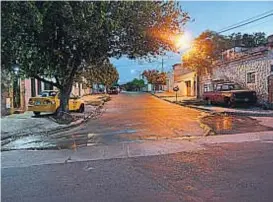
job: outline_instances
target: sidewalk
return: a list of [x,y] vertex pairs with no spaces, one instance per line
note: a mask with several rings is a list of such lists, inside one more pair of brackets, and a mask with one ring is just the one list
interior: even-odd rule
[[51,114],[43,114],[38,117],[33,116],[33,113],[28,111],[22,114],[13,114],[9,116],[3,117],[0,119],[1,123],[1,143],[5,145],[5,140],[9,138],[22,136],[26,136],[37,133],[41,134],[42,133],[48,134],[51,133],[56,132],[76,126],[82,123],[87,119],[92,118],[90,114],[95,111],[97,107],[103,105],[105,101],[109,101],[110,97],[109,95],[89,95],[81,98],[85,101],[85,113],[78,113],[72,112],[71,115],[76,117],[76,121],[66,125],[57,123],[51,118]]
[[53,150],[17,150],[6,152],[2,152],[2,168],[21,167],[25,167],[33,165],[52,164],[59,164],[75,162],[119,158],[126,158],[144,156],[150,156],[168,154],[183,152],[194,152],[206,149],[211,144],[231,143],[254,142],[260,142],[272,144],[273,142],[273,131],[268,132],[250,133],[232,135],[212,136],[190,139],[192,138],[184,139],[173,139],[150,141],[129,142],[106,145],[101,145],[82,147],[73,149]]
[[[153,96],[155,96],[166,101],[180,105],[186,107],[188,107],[206,112],[208,114],[207,117],[212,117],[210,122],[209,127],[215,126],[220,130],[225,129],[225,133],[228,129],[228,125],[232,130],[234,127],[234,125],[238,125],[238,121],[246,121],[253,123],[252,129],[256,129],[253,132],[258,130],[258,126],[264,130],[270,130],[270,128],[273,128],[273,110],[265,110],[261,108],[257,107],[250,106],[246,108],[239,107],[235,108],[228,108],[219,106],[211,105],[205,105],[202,100],[199,100],[195,98],[187,97],[178,97],[178,102],[175,101],[176,97],[173,97],[173,93],[167,93],[157,93]],[[247,124],[244,122],[244,128]],[[214,130],[211,128],[212,132]],[[203,122],[204,120],[200,121]]]
[[[237,115],[258,116],[264,116],[273,117],[273,110],[265,110],[261,108],[251,106],[247,108],[230,108],[212,105],[207,105],[201,100],[194,97],[190,97],[180,96],[177,99],[178,103],[177,104],[197,109],[202,110],[207,112],[218,113],[224,113],[233,115]],[[160,93],[152,94],[159,98],[169,102],[176,102],[176,100],[175,93],[167,92],[163,92],[165,93]]]

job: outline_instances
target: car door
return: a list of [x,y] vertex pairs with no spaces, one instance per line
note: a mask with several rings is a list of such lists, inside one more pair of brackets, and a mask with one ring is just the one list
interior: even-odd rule
[[70,111],[74,111],[78,109],[77,106],[77,97],[75,95],[71,95],[73,96],[70,96],[69,103],[69,109]]
[[217,85],[212,97],[211,101],[215,103],[219,103],[220,98],[221,94],[221,85]]

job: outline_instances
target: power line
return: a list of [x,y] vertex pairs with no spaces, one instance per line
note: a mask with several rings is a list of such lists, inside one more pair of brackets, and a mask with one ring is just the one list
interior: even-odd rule
[[236,26],[242,23],[248,22],[248,21],[262,16],[269,13],[273,12],[273,10],[268,10],[270,11],[265,12],[250,18],[244,20],[239,22],[223,28],[220,30],[218,31],[221,32],[223,30],[228,29],[232,27]]
[[241,29],[238,30],[243,31],[247,29],[252,29],[254,27],[260,26],[261,25],[272,21],[272,19],[256,24],[252,25],[252,26]]
[[273,15],[273,13],[271,13],[269,14],[264,16],[256,19],[254,20],[252,20],[248,22],[242,24],[229,28],[222,31],[218,32],[218,34],[232,30],[246,25],[249,24],[251,24],[252,23],[271,16]]

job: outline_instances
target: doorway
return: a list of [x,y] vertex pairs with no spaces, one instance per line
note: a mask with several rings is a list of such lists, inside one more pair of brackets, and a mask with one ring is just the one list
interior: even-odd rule
[[186,96],[191,96],[191,81],[187,81],[185,82],[186,86]]

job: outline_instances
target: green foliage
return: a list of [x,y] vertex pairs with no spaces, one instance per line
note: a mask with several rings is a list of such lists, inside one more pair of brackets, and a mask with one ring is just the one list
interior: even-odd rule
[[166,80],[167,76],[165,72],[160,72],[157,70],[146,70],[141,74],[147,79],[148,83],[150,83],[156,85],[164,85],[166,84]]
[[125,83],[127,84],[122,85],[122,88],[124,88],[128,91],[140,91],[144,86],[145,88],[145,84],[143,79],[138,79],[137,78],[133,79],[131,82]]
[[194,40],[192,48],[185,53],[182,57],[184,67],[195,70],[199,74],[207,74],[211,73],[214,66],[217,60],[221,59],[221,53],[226,50],[236,46],[254,47],[264,45],[266,41],[265,33],[243,34],[239,33],[235,34],[235,33],[228,36],[220,35],[218,33],[211,31],[206,31],[202,33]]
[[[23,2],[7,2],[2,2],[1,14],[2,20],[2,27],[1,31],[2,39],[2,67],[9,68],[12,64],[17,63],[20,65],[20,69],[26,76],[33,77],[42,81],[52,84],[60,89],[61,95],[61,108],[63,112],[67,110],[68,99],[73,83],[77,76],[92,66],[100,67],[111,57],[120,57],[124,54],[130,58],[145,57],[149,57],[167,50],[172,50],[173,48],[169,37],[180,32],[182,27],[189,18],[187,14],[182,12],[180,8],[173,2],[157,2],[151,1],[145,2],[107,1],[63,1],[33,2],[29,1]],[[107,86],[112,82],[107,79],[102,79]],[[109,74],[108,70],[100,70],[104,73]],[[45,79],[54,77],[54,81]],[[159,35],[164,32],[164,36]]]
[[117,82],[119,78],[119,74],[116,68],[111,64],[107,61],[97,66],[94,65],[87,67],[81,75],[87,80],[89,85],[92,86],[94,85],[92,84],[102,84],[106,86],[107,87],[109,87],[117,83]]
[[240,33],[234,33],[228,36],[227,37],[230,42],[230,43],[232,47],[241,46],[249,48],[261,46],[266,44],[267,40],[266,36],[264,32],[258,32],[251,34],[243,34],[239,32]]

